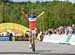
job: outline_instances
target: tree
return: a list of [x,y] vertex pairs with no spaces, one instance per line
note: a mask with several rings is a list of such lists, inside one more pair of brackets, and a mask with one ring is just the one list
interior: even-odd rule
[[9,2],[9,0],[0,0],[0,2],[7,3],[5,2]]
[[[5,8],[3,11],[2,7],[3,9],[3,4],[5,3],[1,3],[1,4],[0,8],[1,6],[0,11],[0,21],[1,23],[3,19],[4,21],[2,22],[13,22],[17,23],[22,24],[21,20],[22,14],[21,13],[21,7],[23,7],[28,15],[29,15],[30,10],[29,12],[30,9],[34,9],[36,15],[37,15],[43,11],[45,7],[45,10],[46,8],[45,15],[41,17],[37,20],[37,26],[39,30],[43,29],[54,28],[61,26],[63,26],[75,23],[74,20],[75,22],[75,4],[73,4],[70,2],[66,2],[56,1],[56,0],[52,2],[42,2],[38,3],[37,1],[37,3],[25,2],[21,4],[22,3],[13,3],[9,6],[5,5],[4,8]],[[28,19],[27,21],[26,17],[22,17],[24,18],[22,21],[23,21],[23,25],[28,27]],[[6,3],[7,2],[9,1],[6,0],[4,1],[4,0],[1,1]],[[2,13],[5,14],[3,18],[2,17]],[[69,11],[70,15],[65,14],[68,13]]]

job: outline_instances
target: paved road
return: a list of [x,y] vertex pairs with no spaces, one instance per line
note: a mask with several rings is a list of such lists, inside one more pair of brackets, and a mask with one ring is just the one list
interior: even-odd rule
[[29,47],[29,42],[25,41],[0,41],[0,54],[2,55],[3,54],[75,54],[75,46],[71,45],[63,44],[58,44],[52,43],[38,42],[36,40],[36,49],[35,53],[33,53],[31,49],[29,49],[28,45]]

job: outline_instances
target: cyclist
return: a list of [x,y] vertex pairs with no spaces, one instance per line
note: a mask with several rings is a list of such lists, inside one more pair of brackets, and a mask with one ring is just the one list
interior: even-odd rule
[[27,19],[28,17],[29,23],[29,39],[30,43],[29,48],[32,48],[32,44],[31,46],[32,42],[32,31],[34,31],[35,33],[36,27],[36,20],[45,13],[44,11],[37,16],[35,14],[33,10],[32,9],[29,16],[22,10],[23,17],[24,15]]

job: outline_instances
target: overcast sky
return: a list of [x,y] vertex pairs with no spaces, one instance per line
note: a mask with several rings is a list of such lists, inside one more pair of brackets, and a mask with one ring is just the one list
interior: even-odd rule
[[[12,0],[16,2],[28,1],[34,2],[39,1],[53,1],[51,0]],[[67,0],[73,3],[75,2],[75,0]],[[65,0],[57,0],[60,1],[67,1]]]

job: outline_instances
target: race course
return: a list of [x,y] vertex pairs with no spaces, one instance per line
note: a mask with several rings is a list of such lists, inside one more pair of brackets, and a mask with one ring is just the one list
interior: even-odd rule
[[40,54],[44,55],[51,54],[75,54],[75,46],[66,44],[60,44],[50,43],[40,42],[36,41],[36,49],[35,53],[33,53],[31,49],[29,49],[29,42],[27,41],[0,41],[0,54],[2,55],[3,54],[36,54],[36,55]]

